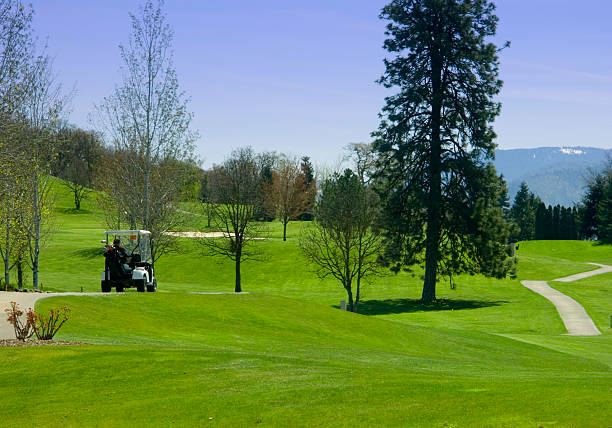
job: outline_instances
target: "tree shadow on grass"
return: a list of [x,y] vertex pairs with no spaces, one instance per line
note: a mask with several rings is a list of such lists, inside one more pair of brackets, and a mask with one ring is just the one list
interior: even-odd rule
[[76,250],[75,249],[74,254],[82,258],[90,259],[97,258],[98,258],[104,255],[104,251],[102,247],[102,246],[98,247],[92,248],[87,248]]
[[458,300],[440,299],[430,303],[424,303],[416,299],[390,299],[386,300],[369,300],[360,302],[357,309],[357,313],[365,315],[378,315],[423,312],[476,309],[487,307],[500,306],[509,302],[505,301]]
[[82,208],[78,210],[75,208],[65,208],[61,207],[63,208],[56,208],[56,211],[61,213],[64,214],[77,214],[75,215],[84,214],[89,214],[93,213],[89,210],[85,209]]

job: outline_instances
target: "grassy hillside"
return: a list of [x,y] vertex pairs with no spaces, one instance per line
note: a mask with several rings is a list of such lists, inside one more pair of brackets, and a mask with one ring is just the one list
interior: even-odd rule
[[[208,423],[223,426],[286,426],[289,420],[295,426],[361,425],[384,426],[547,426],[596,426],[608,423],[606,390],[611,386],[610,366],[592,358],[572,356],[499,336],[476,332],[437,329],[387,321],[344,312],[309,303],[279,297],[252,295],[129,294],[94,297],[71,297],[47,299],[37,306],[39,310],[67,303],[75,315],[61,335],[63,339],[84,340],[95,345],[76,348],[1,349],[5,379],[16,379],[0,385],[4,398],[0,410],[9,426],[27,418],[35,425],[54,426],[87,425],[190,426]],[[25,407],[18,406],[25,396],[35,398]]]
[[[612,274],[554,286],[581,302],[604,334],[596,337],[568,337],[552,304],[519,284],[521,279],[549,280],[595,268],[586,262],[612,263],[612,248],[585,242],[545,241],[520,243],[518,279],[495,280],[477,276],[458,276],[456,290],[441,282],[438,287],[439,303],[424,306],[417,302],[422,282],[419,273],[386,276],[366,285],[359,315],[335,309],[345,292],[334,280],[319,280],[299,253],[296,237],[307,223],[289,223],[289,240],[283,243],[279,223],[270,224],[270,239],[255,243],[263,248],[266,260],[244,264],[243,281],[247,295],[206,295],[193,293],[233,291],[233,266],[227,261],[203,256],[195,242],[183,239],[181,252],[164,257],[158,264],[159,293],[50,298],[38,302],[37,310],[68,304],[74,316],[59,334],[59,339],[87,342],[87,346],[13,349],[0,348],[0,356],[5,362],[2,374],[0,410],[8,427],[30,419],[35,426],[199,426],[203,425],[236,426],[523,426],[566,427],[608,426],[612,416],[607,392],[612,389],[612,333],[606,324],[612,304]],[[71,198],[62,190],[58,199],[57,231],[42,254],[42,280],[46,289],[98,291],[103,260],[99,253],[104,226],[102,213],[90,199],[80,214],[70,209]],[[192,226],[205,220],[200,216],[187,216]]]
[[[478,329],[482,331],[505,333],[564,332],[563,327],[553,307],[545,300],[521,286],[519,281],[487,279],[481,276],[461,276],[456,278],[457,290],[451,290],[447,283],[441,282],[438,287],[438,298],[450,300],[425,308],[416,302],[420,296],[422,280],[418,271],[413,276],[407,273],[391,274],[365,285],[363,292],[363,302],[359,309],[361,313],[397,320],[441,327]],[[71,198],[61,186],[58,200],[57,231],[42,254],[41,277],[46,289],[65,291],[99,291],[103,259],[100,254],[103,225],[103,215],[92,199],[84,202],[85,213],[76,213],[70,209]],[[268,240],[254,243],[262,248],[265,257],[263,261],[246,262],[243,266],[243,287],[246,291],[286,297],[336,307],[346,296],[341,286],[333,279],[318,279],[296,246],[301,228],[309,227],[309,223],[291,222],[289,226],[287,242],[283,242],[281,225],[275,222],[268,224],[270,235]],[[221,292],[233,290],[234,265],[228,260],[202,255],[201,249],[193,240],[181,239],[181,252],[165,255],[156,265],[160,293],[173,292]],[[585,242],[566,242],[542,241],[522,243],[520,248],[519,279],[551,279],[596,268],[584,262],[592,261],[612,264],[609,248]],[[204,216],[187,216],[188,223],[205,223]],[[197,206],[185,205],[183,210],[197,213]]]

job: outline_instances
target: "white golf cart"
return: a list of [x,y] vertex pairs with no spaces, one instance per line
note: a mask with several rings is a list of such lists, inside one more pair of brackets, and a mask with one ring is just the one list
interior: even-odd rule
[[125,288],[136,287],[138,292],[156,292],[157,283],[154,275],[151,252],[151,232],[143,230],[122,230],[118,231],[105,231],[106,239],[101,242],[106,244],[104,248],[105,264],[105,270],[102,275],[101,282],[102,292],[110,292],[114,286],[117,292],[123,292]]

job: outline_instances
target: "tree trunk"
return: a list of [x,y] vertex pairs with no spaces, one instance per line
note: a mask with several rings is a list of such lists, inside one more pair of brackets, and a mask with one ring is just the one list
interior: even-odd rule
[[79,191],[75,190],[74,195],[74,199],[76,210],[80,210],[80,202],[81,202],[79,197],[78,192]]
[[348,303],[349,311],[351,312],[355,312],[355,308],[353,298],[351,285],[347,285],[349,286],[345,286],[346,292],[347,290]]
[[286,241],[286,233],[288,221],[283,221],[283,241]]
[[241,286],[241,281],[240,260],[240,256],[237,256],[235,262],[235,291],[236,293],[240,293],[242,291]]
[[10,221],[11,220],[7,219],[6,230],[5,243],[6,247],[4,255],[4,282],[7,287],[10,282],[10,242],[11,238],[10,231]]
[[361,273],[361,269],[360,267],[357,274],[356,283],[356,293],[354,302],[354,306],[355,312],[357,311],[357,307],[359,303],[360,297],[360,287]]
[[426,245],[425,266],[425,275],[422,296],[422,302],[430,302],[436,299],[435,291],[437,276],[437,265],[439,257],[439,245],[441,230],[440,215],[441,193],[441,174],[442,170],[441,159],[441,140],[440,136],[441,130],[442,88],[441,89],[442,67],[441,62],[438,56],[434,54],[432,61],[432,84],[431,143],[428,173],[429,189],[429,197],[427,209]]
[[40,200],[41,198],[39,186],[38,174],[34,173],[34,190],[33,194],[34,206],[33,220],[34,232],[34,247],[32,257],[32,284],[34,289],[38,289],[39,271],[40,239],[41,231],[41,223]]
[[151,231],[150,222],[150,200],[149,196],[150,186],[150,150],[151,149],[147,148],[146,152],[146,156],[145,163],[146,161],[144,178],[143,195],[143,208],[144,214],[143,223],[143,229]]
[[21,259],[20,259],[16,261],[17,273],[17,280],[18,288],[23,288],[23,264]]

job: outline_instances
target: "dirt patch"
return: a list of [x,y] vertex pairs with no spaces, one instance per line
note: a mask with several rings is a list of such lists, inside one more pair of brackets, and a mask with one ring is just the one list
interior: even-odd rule
[[29,340],[23,341],[15,339],[5,339],[0,341],[0,347],[13,347],[36,346],[60,346],[71,345],[76,346],[83,345],[87,345],[87,343],[81,342],[59,341],[49,340]]

